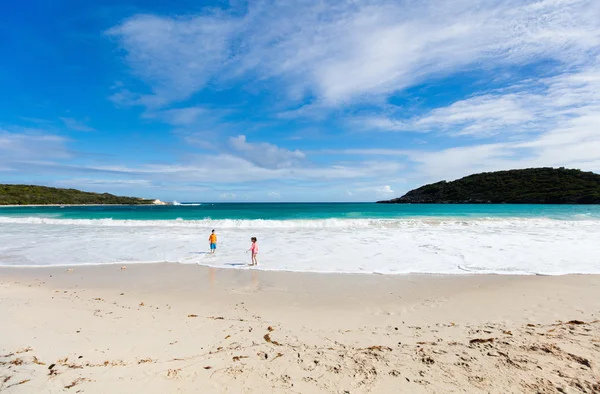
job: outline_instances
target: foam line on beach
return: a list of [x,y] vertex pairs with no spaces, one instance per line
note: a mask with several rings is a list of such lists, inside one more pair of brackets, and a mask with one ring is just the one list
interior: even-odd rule
[[232,219],[219,219],[215,220],[208,218],[200,220],[185,220],[180,218],[175,220],[118,220],[110,218],[98,219],[66,219],[51,217],[20,217],[0,216],[0,224],[34,224],[84,226],[140,227],[173,227],[250,229],[255,228],[370,228],[395,228],[425,226],[500,226],[504,227],[525,226],[547,226],[550,222],[562,226],[596,226],[600,225],[600,220],[579,218],[578,220],[559,220],[547,218],[504,218],[492,217],[484,218],[428,217],[404,219],[350,219],[338,218],[294,220]]

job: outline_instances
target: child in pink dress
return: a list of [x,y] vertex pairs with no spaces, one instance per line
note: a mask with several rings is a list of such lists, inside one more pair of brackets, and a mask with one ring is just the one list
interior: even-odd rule
[[251,251],[252,259],[251,257],[251,262],[250,266],[253,266],[258,265],[257,259],[258,247],[257,243],[257,239],[256,237],[252,237],[251,240],[252,244],[249,250],[247,251]]

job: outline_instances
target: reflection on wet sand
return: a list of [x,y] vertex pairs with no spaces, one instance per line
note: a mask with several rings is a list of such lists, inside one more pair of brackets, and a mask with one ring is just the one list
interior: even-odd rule
[[211,289],[214,287],[216,276],[216,270],[214,267],[210,267],[209,270],[209,282]]
[[[250,275],[250,281],[249,288],[255,291],[259,289],[259,272],[256,270],[251,270]],[[217,269],[213,267],[208,267],[209,285],[212,290],[216,282],[216,277]],[[242,285],[246,281],[242,281]],[[244,277],[247,275],[243,275]]]
[[258,273],[256,270],[252,270],[251,276],[252,286],[253,290],[258,290],[259,284],[258,277]]

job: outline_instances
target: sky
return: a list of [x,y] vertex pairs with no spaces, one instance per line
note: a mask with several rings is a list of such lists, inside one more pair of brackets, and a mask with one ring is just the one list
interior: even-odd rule
[[154,0],[35,0],[6,3],[0,15],[0,183],[34,184],[177,201],[371,201],[397,197],[418,186],[480,172],[546,166],[600,172],[600,1],[594,0],[253,0],[178,1]]

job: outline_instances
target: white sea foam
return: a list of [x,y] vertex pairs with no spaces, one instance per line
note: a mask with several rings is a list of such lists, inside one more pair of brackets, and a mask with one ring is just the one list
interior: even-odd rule
[[[0,265],[63,265],[153,262],[190,263],[233,268],[250,260],[244,252],[249,248],[251,235],[258,237],[260,250],[259,259],[261,269],[297,271],[400,274],[405,273],[430,273],[463,274],[474,273],[531,274],[600,273],[600,220],[504,219],[467,219],[447,218],[389,219],[255,220],[181,220],[147,221],[102,219],[88,220],[0,217]],[[208,255],[208,235],[214,227],[217,231],[219,241],[216,255]]]
[[172,200],[172,205],[177,206],[199,206],[202,204],[198,203],[181,203],[175,200],[173,202]]
[[0,217],[0,224],[37,224],[81,226],[136,227],[178,227],[201,228],[213,227],[233,229],[250,229],[257,228],[288,229],[301,228],[310,229],[329,228],[333,229],[388,228],[425,227],[483,226],[504,227],[524,226],[531,227],[543,227],[551,225],[586,227],[596,227],[600,221],[594,220],[583,220],[559,221],[546,218],[512,218],[508,219],[495,217],[474,219],[450,217],[427,217],[404,219],[350,219],[338,218],[291,220],[269,220],[257,219],[253,220],[241,219],[218,219],[186,220],[179,218],[172,220],[115,220],[111,218],[97,219],[62,219],[55,217],[59,214],[49,214],[43,217]]

